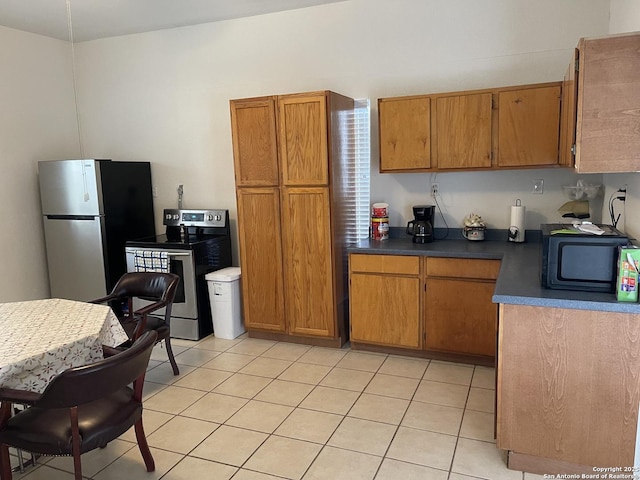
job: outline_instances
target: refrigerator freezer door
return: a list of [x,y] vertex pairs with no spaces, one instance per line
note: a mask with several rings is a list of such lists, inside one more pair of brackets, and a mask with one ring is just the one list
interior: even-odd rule
[[63,160],[59,161],[47,161],[39,162],[39,176],[41,199],[43,215],[87,215],[94,216],[103,214],[101,193],[97,186],[100,184],[99,173],[96,160]]
[[88,301],[106,295],[105,268],[102,233],[103,229],[103,217],[90,217],[86,219],[55,219],[44,217],[44,225],[49,271],[49,277],[52,297],[83,301]]

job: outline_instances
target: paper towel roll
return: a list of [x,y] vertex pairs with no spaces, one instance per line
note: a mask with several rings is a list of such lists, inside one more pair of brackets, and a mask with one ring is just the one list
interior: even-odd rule
[[509,233],[509,240],[515,242],[525,242],[525,217],[526,207],[520,204],[520,199],[516,200],[516,205],[511,206],[511,213]]

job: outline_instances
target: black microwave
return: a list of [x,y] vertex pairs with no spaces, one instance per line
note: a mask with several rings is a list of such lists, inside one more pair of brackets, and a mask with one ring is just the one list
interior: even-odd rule
[[571,224],[542,224],[541,282],[543,287],[553,289],[575,290],[601,292],[614,292],[616,281],[618,246],[629,244],[628,237],[610,225],[597,225],[605,232],[601,235],[581,233]]

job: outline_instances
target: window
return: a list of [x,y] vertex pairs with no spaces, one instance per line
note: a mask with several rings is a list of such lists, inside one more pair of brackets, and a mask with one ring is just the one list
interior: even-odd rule
[[346,199],[344,203],[345,241],[350,244],[369,237],[370,216],[370,104],[369,99],[355,100],[352,122],[347,122],[354,134],[345,136],[353,139],[353,143],[345,148],[348,159],[344,177]]

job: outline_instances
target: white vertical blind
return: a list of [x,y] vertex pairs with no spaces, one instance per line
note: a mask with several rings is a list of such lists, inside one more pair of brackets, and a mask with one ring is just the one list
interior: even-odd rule
[[353,131],[353,143],[347,150],[349,158],[345,172],[345,190],[349,192],[347,201],[344,206],[345,210],[344,215],[346,225],[345,232],[345,241],[349,243],[368,238],[369,234],[370,214],[370,106],[369,99],[355,100],[353,115],[353,121],[349,122]]

